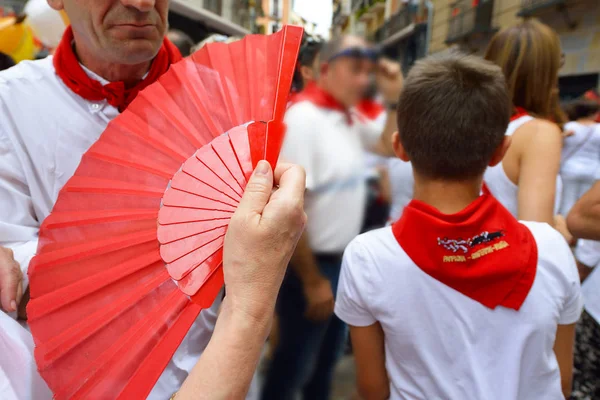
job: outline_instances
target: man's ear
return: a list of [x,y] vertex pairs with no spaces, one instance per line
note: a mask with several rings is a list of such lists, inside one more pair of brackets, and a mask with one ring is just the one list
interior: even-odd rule
[[48,3],[50,7],[57,11],[60,11],[64,9],[64,1],[62,0],[47,0]]
[[313,72],[312,68],[311,68],[307,66],[300,66],[300,72],[302,77],[304,81],[310,81],[314,80]]
[[392,134],[392,145],[394,152],[398,158],[405,162],[409,162],[410,158],[404,148],[400,140],[398,131],[397,131]]
[[502,142],[497,148],[493,154],[491,160],[490,158],[489,166],[492,167],[497,165],[501,162],[507,151],[510,146],[512,138],[509,136],[505,136]]

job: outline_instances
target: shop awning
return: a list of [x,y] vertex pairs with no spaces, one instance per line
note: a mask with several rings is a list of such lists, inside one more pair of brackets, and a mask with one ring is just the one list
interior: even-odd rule
[[171,0],[170,5],[170,10],[176,13],[195,21],[198,21],[220,33],[232,36],[243,36],[252,32],[212,12],[205,9],[192,0]]

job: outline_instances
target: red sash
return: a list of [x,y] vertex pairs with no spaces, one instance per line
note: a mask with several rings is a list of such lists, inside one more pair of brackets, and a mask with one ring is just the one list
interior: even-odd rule
[[164,39],[163,44],[154,60],[146,77],[132,88],[126,88],[124,82],[112,82],[104,85],[88,76],[79,63],[73,49],[72,44],[74,37],[70,25],[65,32],[59,45],[53,57],[53,63],[57,74],[69,89],[85,99],[91,101],[107,100],[108,103],[122,111],[130,104],[140,91],[154,82],[164,73],[168,70],[169,66],[182,58],[178,50],[168,39]]

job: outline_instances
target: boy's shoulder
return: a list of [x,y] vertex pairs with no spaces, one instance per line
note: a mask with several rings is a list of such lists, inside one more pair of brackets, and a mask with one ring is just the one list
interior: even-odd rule
[[396,270],[407,264],[412,264],[412,261],[400,246],[393,233],[390,225],[382,228],[376,229],[362,234],[353,239],[347,247],[344,256],[349,259],[357,260],[368,265],[370,268],[374,267],[380,269],[390,265]]

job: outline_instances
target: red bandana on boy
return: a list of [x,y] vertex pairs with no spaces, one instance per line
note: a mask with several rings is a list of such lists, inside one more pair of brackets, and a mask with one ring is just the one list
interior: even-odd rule
[[70,25],[65,32],[53,58],[53,64],[58,75],[68,88],[88,101],[96,101],[107,100],[109,104],[123,111],[136,96],[142,90],[157,80],[161,75],[167,71],[170,65],[182,59],[181,55],[176,47],[166,37],[157,55],[154,59],[146,77],[132,88],[127,89],[123,82],[112,82],[104,85],[88,76],[79,63],[73,50],[72,43],[74,39],[72,29]]
[[392,226],[393,234],[405,252],[420,269],[435,279],[493,310],[498,306],[519,310],[526,298],[534,282],[537,266],[537,245],[529,229],[520,223],[491,195],[484,188],[484,194],[459,213],[451,215],[444,215],[436,209],[422,202],[414,200],[406,207],[401,218]]
[[290,100],[293,103],[297,103],[303,101],[308,101],[319,107],[332,110],[340,111],[345,114],[349,124],[352,125],[352,118],[348,109],[330,94],[321,88],[315,83],[311,82],[300,92],[294,95]]

